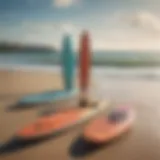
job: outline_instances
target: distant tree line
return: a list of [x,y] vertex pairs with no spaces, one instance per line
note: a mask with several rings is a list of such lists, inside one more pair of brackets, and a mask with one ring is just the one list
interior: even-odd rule
[[50,46],[47,46],[43,45],[45,46],[39,45],[26,45],[22,44],[14,43],[0,42],[0,52],[55,52],[55,49],[54,48]]

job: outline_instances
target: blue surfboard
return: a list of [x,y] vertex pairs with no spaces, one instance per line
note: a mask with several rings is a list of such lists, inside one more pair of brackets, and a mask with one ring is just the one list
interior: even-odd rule
[[69,35],[66,35],[63,40],[63,47],[61,55],[61,61],[62,59],[61,63],[63,71],[63,77],[65,90],[72,90],[74,88],[74,84],[75,68],[75,59],[72,47],[72,43],[71,38]]
[[61,60],[62,72],[64,84],[64,90],[53,91],[36,94],[34,94],[26,96],[19,100],[18,105],[26,105],[44,103],[51,103],[56,101],[63,100],[71,98],[78,93],[78,91],[74,86],[75,67],[75,62],[74,53],[72,47],[72,43],[71,38],[69,35],[65,35],[67,36],[64,36],[63,41],[61,55]]
[[19,102],[19,104],[24,105],[22,104],[27,105],[33,104],[36,105],[34,104],[47,103],[52,103],[56,101],[65,100],[66,100],[74,96],[75,94],[76,96],[77,90],[58,90],[56,91],[46,92],[44,93],[29,95],[22,98]]

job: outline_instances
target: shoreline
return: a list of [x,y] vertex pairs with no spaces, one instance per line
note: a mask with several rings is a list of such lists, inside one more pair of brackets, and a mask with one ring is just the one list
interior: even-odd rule
[[6,65],[2,64],[4,65],[0,64],[0,71],[13,71],[28,72],[38,72],[36,71],[41,72],[45,72],[43,71],[48,72],[56,73],[61,71],[61,67],[57,65],[52,65],[54,66],[50,65],[29,65],[31,64],[25,65],[12,64],[8,65],[8,64]]
[[[63,83],[61,67],[59,66],[46,66],[46,67],[39,65],[41,66],[20,66],[22,65],[12,66],[12,67],[7,65],[2,68],[1,69],[1,64],[0,66],[0,95],[4,95],[13,94],[16,92],[18,94],[26,94],[42,92],[44,91],[51,90],[54,88],[61,88],[62,90]],[[141,68],[137,69],[137,68],[132,69],[128,68],[111,68],[97,67],[93,67],[93,69],[91,75],[92,80],[102,84],[107,80],[117,80],[115,81],[122,80],[128,80],[132,81],[137,80],[146,81],[155,81],[159,82],[160,78],[160,68],[151,69],[145,68],[146,69]],[[76,78],[78,72],[76,70]]]

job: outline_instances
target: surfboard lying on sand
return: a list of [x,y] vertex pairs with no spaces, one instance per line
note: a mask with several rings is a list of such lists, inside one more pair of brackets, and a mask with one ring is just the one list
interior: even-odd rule
[[98,103],[96,103],[98,104],[89,108],[79,108],[67,109],[60,112],[60,111],[55,114],[53,114],[49,116],[45,116],[40,118],[34,122],[28,125],[16,133],[16,137],[17,137],[22,140],[33,140],[46,137],[60,133],[61,133],[70,128],[75,126],[76,125],[81,124],[89,120],[95,116],[106,110],[108,106],[108,104],[106,101],[102,101]]
[[73,90],[62,90],[47,92],[38,94],[30,95],[25,97],[20,100],[19,100],[18,104],[21,105],[31,105],[43,103],[43,104],[46,103],[52,103],[56,101],[65,100],[66,100],[73,97],[77,94],[78,94],[78,88],[77,90],[75,89]]
[[[61,54],[61,61],[62,73],[64,84],[64,90],[62,90],[46,92],[38,94],[34,94],[26,96],[19,100],[18,105],[22,105],[22,107],[23,107],[27,105],[33,105],[41,103],[51,103],[56,101],[68,99],[72,97],[77,94],[78,94],[78,89],[75,89],[74,85],[75,75],[75,60],[74,53],[72,47],[72,43],[71,38],[69,35],[65,35],[63,39],[63,42]],[[24,103],[24,106],[23,105]]]
[[120,107],[110,112],[109,115],[105,116],[101,116],[92,121],[88,124],[84,130],[83,135],[85,140],[86,140],[93,143],[100,144],[105,143],[115,138],[120,136],[124,133],[130,129],[134,121],[135,116],[133,111],[131,108],[127,107]]

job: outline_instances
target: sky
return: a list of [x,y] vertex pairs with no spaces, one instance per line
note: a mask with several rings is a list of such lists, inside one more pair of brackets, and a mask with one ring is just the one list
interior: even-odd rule
[[160,50],[160,1],[158,0],[0,0],[0,41],[5,42],[12,42],[28,44],[48,45],[60,48],[63,35],[67,33],[72,35],[75,49],[78,47],[79,37],[83,30],[88,30],[90,34],[93,49],[98,50]]

